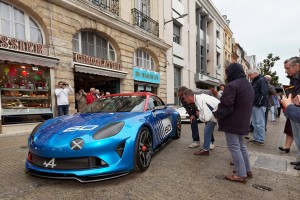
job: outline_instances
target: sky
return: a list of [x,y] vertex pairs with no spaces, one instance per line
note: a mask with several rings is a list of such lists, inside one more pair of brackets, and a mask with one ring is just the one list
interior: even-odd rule
[[283,65],[284,60],[294,56],[300,56],[300,0],[211,0],[221,15],[226,15],[230,22],[229,27],[233,33],[235,40],[247,53],[247,55],[256,55],[257,63],[261,62],[266,58],[269,53],[273,53],[273,56],[279,56],[280,58],[272,69],[272,71],[276,71],[279,78],[279,82],[283,84],[289,84],[289,80],[286,76]]

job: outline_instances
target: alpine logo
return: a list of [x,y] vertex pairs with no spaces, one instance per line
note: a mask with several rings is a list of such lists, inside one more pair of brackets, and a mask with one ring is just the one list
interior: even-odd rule
[[70,146],[72,150],[81,150],[83,147],[84,143],[83,139],[78,138],[74,139],[71,143]]

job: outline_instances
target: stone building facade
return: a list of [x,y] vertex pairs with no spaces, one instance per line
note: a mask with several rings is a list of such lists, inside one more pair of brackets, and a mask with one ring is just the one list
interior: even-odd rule
[[[40,41],[32,41],[24,37],[24,41],[37,46],[39,44],[43,50],[43,55],[39,55],[32,50],[20,51],[15,48],[6,48],[3,41],[16,41],[20,39],[16,29],[10,32],[4,31],[6,21],[17,26],[19,23],[17,18],[1,17],[1,24],[0,35],[2,39],[0,46],[1,52],[7,52],[11,55],[7,57],[0,56],[0,72],[11,79],[20,75],[21,80],[15,81],[11,84],[1,85],[1,120],[1,133],[13,133],[28,132],[39,122],[51,117],[57,116],[57,108],[54,90],[57,86],[58,81],[64,81],[70,84],[76,91],[82,87],[87,93],[91,86],[112,93],[124,92],[147,91],[158,94],[165,102],[167,98],[166,73],[166,51],[171,47],[163,40],[163,1],[157,0],[131,0],[127,1],[111,0],[104,1],[92,0],[67,0],[61,1],[51,0],[47,1],[41,0],[18,0],[12,1],[0,0],[0,5],[4,8],[9,8],[9,12],[18,14],[25,28],[24,35],[33,34],[40,35]],[[69,95],[70,113],[76,113],[74,94]],[[18,99],[19,105],[11,99]],[[32,28],[31,24],[35,24],[36,29]],[[18,57],[27,59],[16,59]],[[34,99],[39,96],[39,100]]]

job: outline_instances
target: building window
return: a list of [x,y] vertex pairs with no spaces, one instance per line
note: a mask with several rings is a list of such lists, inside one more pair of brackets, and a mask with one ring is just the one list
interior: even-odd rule
[[18,39],[20,40],[29,41],[33,43],[38,43],[43,44],[43,38],[41,30],[37,23],[32,19],[29,15],[13,6],[6,3],[0,1],[0,34],[6,36]]
[[180,104],[179,99],[179,97],[177,95],[178,88],[182,85],[181,78],[181,68],[179,67],[174,67],[174,95],[175,105],[179,105]]
[[139,68],[140,67],[153,71],[157,70],[155,68],[154,60],[151,56],[151,55],[144,51],[140,49],[136,50],[136,64]]
[[173,23],[173,42],[174,42],[178,44],[180,44],[180,26],[175,23]]
[[136,0],[136,8],[140,11],[145,15],[150,16],[150,0]]
[[216,52],[216,58],[217,66],[221,65],[220,64],[220,53],[218,52]]
[[94,57],[102,58],[103,59],[112,61],[116,61],[116,54],[114,49],[112,45],[108,40],[97,34],[92,32],[88,32],[82,31],[83,32],[76,33],[73,37],[73,42],[72,40],[73,46],[73,52],[77,52]]
[[216,36],[219,40],[220,38],[220,33],[217,29],[216,31]]

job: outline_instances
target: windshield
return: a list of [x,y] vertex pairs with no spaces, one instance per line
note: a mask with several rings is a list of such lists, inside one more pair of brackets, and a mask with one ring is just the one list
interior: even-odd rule
[[146,96],[111,96],[113,97],[101,98],[95,101],[87,106],[83,113],[90,113],[111,112],[143,112],[146,98]]

